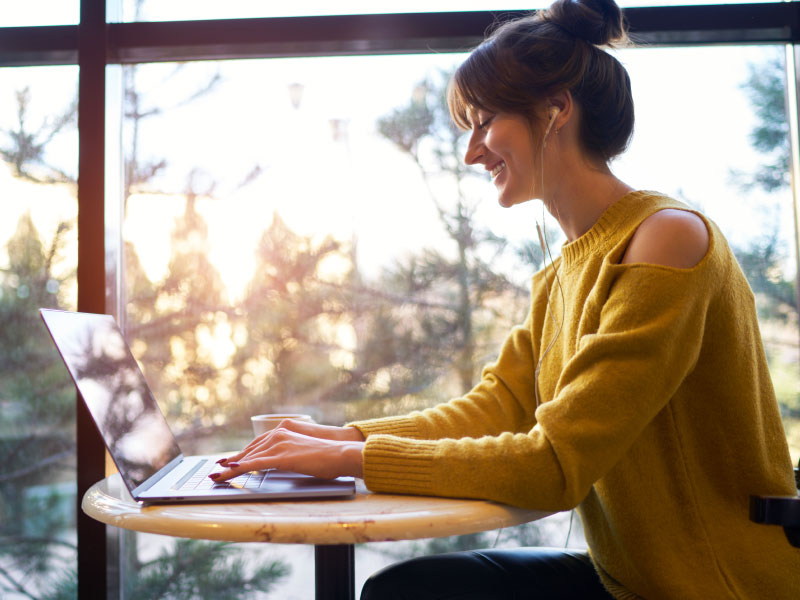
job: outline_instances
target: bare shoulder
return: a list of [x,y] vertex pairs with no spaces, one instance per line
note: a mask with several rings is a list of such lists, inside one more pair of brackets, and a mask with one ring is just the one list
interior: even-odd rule
[[691,268],[700,262],[709,249],[709,233],[703,220],[697,215],[688,211],[676,209],[664,209],[653,214],[641,223],[634,234],[622,259],[622,263],[641,263],[654,264],[680,268]]

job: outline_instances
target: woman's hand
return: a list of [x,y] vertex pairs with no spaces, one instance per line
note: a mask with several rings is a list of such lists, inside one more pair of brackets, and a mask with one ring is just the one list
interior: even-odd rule
[[224,481],[246,472],[275,468],[330,479],[340,476],[363,477],[362,453],[364,438],[358,429],[351,427],[335,427],[297,421],[287,420],[281,422],[276,428],[258,436],[240,453],[219,461],[226,470],[209,476],[216,481]]

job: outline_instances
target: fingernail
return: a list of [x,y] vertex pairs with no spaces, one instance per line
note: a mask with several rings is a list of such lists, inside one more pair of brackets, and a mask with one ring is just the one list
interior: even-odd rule
[[233,468],[239,467],[240,465],[239,463],[235,462],[231,462],[226,465],[227,466]]
[[218,464],[224,464],[226,463],[228,459],[226,458],[222,458],[215,462]]
[[219,479],[218,478],[220,477],[220,473],[212,473],[207,476],[213,480]]

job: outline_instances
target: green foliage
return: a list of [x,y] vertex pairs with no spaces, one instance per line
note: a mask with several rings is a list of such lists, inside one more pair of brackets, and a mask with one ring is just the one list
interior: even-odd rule
[[793,282],[785,278],[782,267],[784,256],[780,249],[777,228],[752,242],[747,248],[734,248],[734,252],[739,263],[757,297],[757,303],[760,319],[775,319],[785,324],[789,323],[792,314],[797,314],[797,290]]
[[78,597],[78,590],[77,573],[75,569],[70,569],[54,575],[55,582],[51,588],[40,596],[40,600],[73,600]]
[[347,310],[343,292],[337,284],[322,277],[320,271],[325,260],[336,259],[347,265],[348,259],[342,244],[329,237],[317,243],[290,230],[276,212],[270,226],[263,234],[258,247],[256,269],[241,307],[242,327],[248,332],[232,361],[237,369],[237,389],[240,397],[247,397],[255,412],[284,411],[291,408],[313,405],[339,378],[339,370],[331,363],[330,354],[339,348],[328,334],[341,323]]
[[74,127],[77,123],[77,100],[73,100],[67,108],[60,114],[45,120],[34,130],[29,129],[28,114],[31,102],[31,93],[28,87],[16,91],[17,115],[16,129],[0,129],[0,133],[5,131],[8,142],[4,147],[0,147],[0,158],[13,167],[14,172],[17,177],[36,183],[75,183],[76,178],[74,174],[56,166],[48,160],[47,147],[58,135]]
[[[221,277],[209,259],[208,225],[195,208],[196,194],[190,190],[186,195],[185,213],[176,222],[171,235],[171,254],[166,275],[162,281],[149,282],[140,266],[133,247],[127,246],[126,264],[130,269],[127,303],[128,315],[127,333],[133,344],[145,349],[138,356],[156,396],[178,430],[211,424],[214,416],[223,410],[224,400],[215,393],[221,370],[204,347],[202,339],[204,332],[212,330],[220,319],[231,312]],[[173,373],[173,377],[164,377],[165,373]]]
[[790,183],[790,160],[789,127],[786,117],[785,94],[785,61],[783,55],[777,52],[762,63],[749,65],[749,75],[742,87],[748,98],[754,113],[758,120],[750,135],[751,146],[762,154],[765,162],[760,165],[751,174],[739,174],[744,189],[757,187],[769,192],[788,187]]
[[246,598],[268,591],[289,573],[289,568],[281,561],[271,561],[249,573],[245,561],[234,555],[239,551],[232,544],[184,539],[177,539],[173,549],[163,551],[158,559],[142,564],[130,574],[125,595],[129,598],[137,598],[181,600],[216,600],[234,593],[237,598]]
[[[800,273],[795,274],[794,282],[784,274],[785,254],[778,241],[779,221],[776,213],[769,232],[754,240],[745,248],[733,248],[736,256],[755,294],[762,332],[769,331],[764,337],[771,375],[791,450],[795,456],[800,446],[798,435],[800,418],[800,374],[797,361],[798,287],[800,283]],[[747,81],[742,85],[758,121],[750,135],[751,146],[762,155],[763,162],[748,174],[736,174],[744,191],[758,188],[771,193],[788,189],[791,184],[789,126],[786,114],[785,95],[785,58],[781,50],[776,50],[773,56],[758,64],[751,64]],[[793,234],[798,235],[796,222]]]
[[[774,54],[761,63],[749,65],[749,75],[742,87],[758,120],[751,133],[750,139],[752,147],[762,154],[764,162],[756,167],[751,174],[737,174],[742,188],[746,190],[758,187],[770,193],[787,189],[790,184],[790,157],[789,126],[786,114],[785,93],[785,58],[777,49]],[[797,282],[786,278],[783,271],[784,254],[778,239],[779,223],[776,213],[770,231],[754,241],[747,248],[733,248],[736,256],[750,284],[757,296],[760,318],[767,320],[773,319],[785,324],[793,322],[796,328],[798,311]]]
[[27,212],[20,219],[15,233],[6,245],[9,263],[0,280],[0,344],[5,350],[0,356],[0,405],[3,415],[0,425],[0,582],[0,590],[28,593],[31,575],[39,582],[33,590],[40,589],[53,579],[56,566],[75,557],[75,545],[64,541],[66,534],[74,525],[74,488],[63,495],[50,479],[67,484],[74,475],[74,451],[75,393],[71,381],[46,332],[38,314],[38,307],[59,307],[62,287],[74,273],[58,278],[52,270],[59,258],[64,236],[69,232],[69,224],[58,225],[54,239],[46,246],[43,242],[30,216]]
[[394,143],[402,151],[416,157],[418,152],[420,142],[428,134],[435,119],[434,115],[426,103],[427,89],[421,87],[423,98],[414,98],[407,107],[393,109],[390,114],[378,120],[377,127],[380,134]]

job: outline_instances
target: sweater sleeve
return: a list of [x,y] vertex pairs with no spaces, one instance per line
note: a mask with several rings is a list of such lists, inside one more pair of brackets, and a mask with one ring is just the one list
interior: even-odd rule
[[[586,496],[592,484],[615,464],[681,385],[698,357],[702,341],[704,322],[712,287],[705,260],[699,266],[686,270],[644,265],[606,265],[606,298],[599,310],[597,327],[579,339],[577,351],[558,374],[553,398],[536,409],[536,424],[524,433],[508,428],[505,433],[434,441],[406,439],[391,435],[370,435],[364,449],[365,482],[371,490],[488,499],[522,507],[556,511],[574,507]],[[504,380],[514,380],[518,375],[504,375]]]

